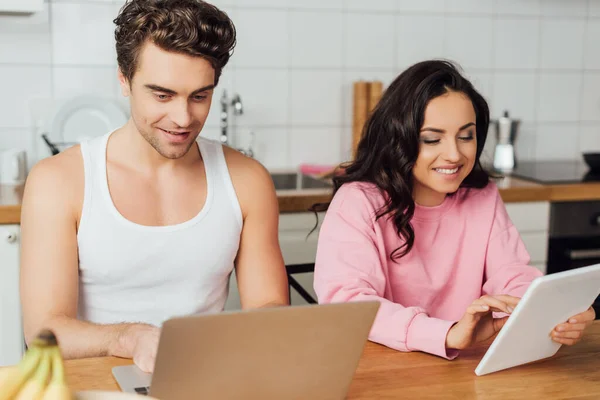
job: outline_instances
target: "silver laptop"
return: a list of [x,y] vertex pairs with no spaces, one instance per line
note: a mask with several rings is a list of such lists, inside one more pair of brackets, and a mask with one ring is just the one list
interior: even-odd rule
[[153,375],[144,373],[133,365],[113,368],[113,373],[122,391],[149,395],[162,400],[173,400],[206,398],[217,399],[340,399],[345,397],[379,307],[379,302],[351,302],[349,303],[272,308],[173,318],[163,324]]

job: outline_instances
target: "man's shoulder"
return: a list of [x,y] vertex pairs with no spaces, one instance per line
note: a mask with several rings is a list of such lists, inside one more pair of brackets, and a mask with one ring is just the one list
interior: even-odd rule
[[234,184],[245,182],[244,185],[257,186],[272,185],[272,181],[268,171],[260,162],[253,158],[247,156],[238,151],[227,146],[223,146],[223,150],[228,169]]
[[70,197],[83,186],[84,180],[83,161],[79,145],[77,145],[63,151],[57,155],[43,159],[36,163],[28,175],[26,183],[26,190],[32,191],[37,193],[63,197]]
[[75,145],[54,156],[44,158],[34,165],[30,174],[41,175],[48,179],[52,180],[57,179],[61,180],[67,178],[72,178],[76,175],[83,174],[83,160],[81,154],[80,145]]
[[244,220],[251,210],[255,210],[267,207],[277,212],[278,210],[275,191],[274,184],[268,171],[260,162],[224,145],[223,148],[225,158],[230,177],[240,205]]

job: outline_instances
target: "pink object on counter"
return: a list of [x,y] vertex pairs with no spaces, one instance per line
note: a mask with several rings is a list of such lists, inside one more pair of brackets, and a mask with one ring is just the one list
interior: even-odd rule
[[541,275],[540,271],[528,265],[530,257],[516,229],[510,219],[495,184],[491,183],[484,189],[461,189],[437,207],[417,206],[411,222],[415,232],[415,242],[411,252],[396,262],[390,261],[390,253],[404,242],[397,235],[393,221],[385,217],[375,220],[375,213],[386,201],[375,185],[364,183],[344,184],[333,198],[320,231],[314,278],[314,286],[320,303],[377,300],[381,305],[369,336],[370,340],[401,351],[421,351],[451,359],[458,355],[458,351],[445,349],[445,338],[452,325],[461,318],[470,304],[484,294],[506,294],[521,297],[533,279]]
[[334,165],[328,165],[306,164],[301,164],[299,167],[299,171],[304,174],[309,175],[320,175],[330,173],[338,166]]

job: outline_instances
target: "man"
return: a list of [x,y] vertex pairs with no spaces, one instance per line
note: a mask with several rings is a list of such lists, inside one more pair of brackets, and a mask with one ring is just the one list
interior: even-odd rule
[[50,328],[56,333],[66,358],[110,355],[131,358],[142,370],[152,371],[162,322],[175,315],[221,311],[226,300],[230,273],[235,269],[243,309],[288,304],[287,280],[278,241],[278,207],[273,184],[267,171],[257,162],[218,143],[198,137],[208,115],[214,88],[235,44],[235,29],[228,16],[213,6],[198,0],[129,0],[115,20],[118,75],[123,94],[130,98],[131,118],[123,127],[39,162],[30,173],[26,184],[22,212],[22,245],[21,292],[26,340],[31,340],[41,328]]

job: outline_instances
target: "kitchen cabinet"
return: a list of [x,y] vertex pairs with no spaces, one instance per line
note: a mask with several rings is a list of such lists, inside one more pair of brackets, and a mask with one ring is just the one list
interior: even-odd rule
[[[316,214],[309,212],[297,213],[280,214],[280,220],[279,239],[283,257],[286,265],[314,263],[316,256],[319,230],[326,213],[318,213],[318,225],[316,230],[309,235],[310,232],[317,222]],[[313,288],[313,272],[293,274],[294,279],[308,292],[313,299],[318,299]],[[292,288],[290,292],[291,305],[303,305],[307,302]]]
[[24,347],[19,292],[19,257],[20,249],[19,242],[20,230],[18,225],[0,225],[0,366],[12,365],[18,363],[23,354]]
[[546,273],[548,242],[549,228],[550,206],[550,202],[525,202],[521,203],[506,203],[507,212],[520,235],[531,257],[531,264],[545,274]]
[[288,265],[297,264],[314,263],[316,255],[319,230],[326,213],[318,213],[318,225],[316,230],[309,235],[310,232],[317,222],[317,218],[314,213],[308,212],[280,214],[279,233],[279,240],[285,264]]
[[29,13],[38,12],[42,11],[43,7],[43,0],[0,0],[0,13],[5,12],[18,12]]

